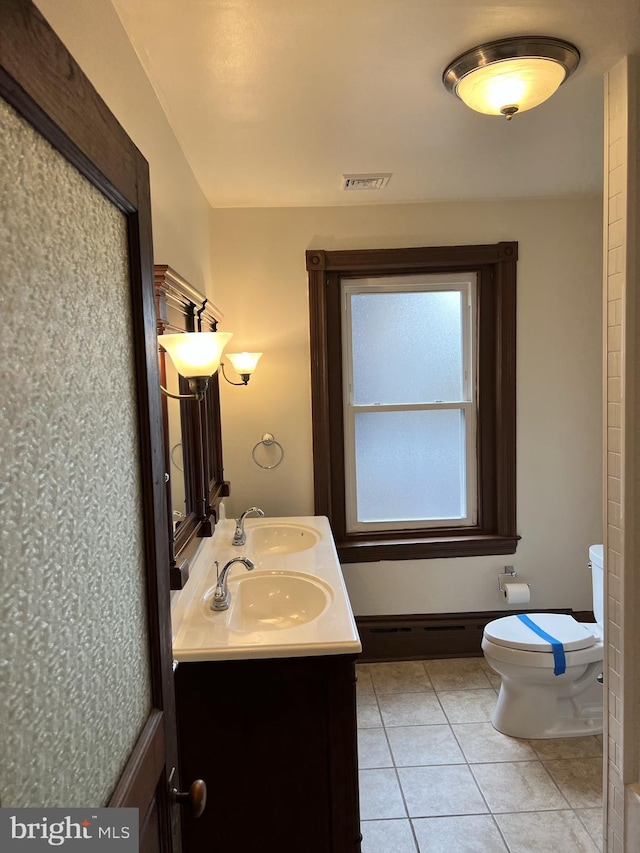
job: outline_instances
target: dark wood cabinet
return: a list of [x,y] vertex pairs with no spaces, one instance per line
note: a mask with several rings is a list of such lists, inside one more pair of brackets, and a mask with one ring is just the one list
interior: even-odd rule
[[204,814],[197,820],[184,814],[184,853],[360,853],[355,682],[355,655],[340,655],[317,657],[180,663],[175,673],[181,778],[206,778],[209,798]]

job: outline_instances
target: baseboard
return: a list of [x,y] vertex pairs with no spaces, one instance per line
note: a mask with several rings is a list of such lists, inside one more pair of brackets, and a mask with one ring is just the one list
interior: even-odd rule
[[[372,616],[358,616],[356,621],[363,649],[359,662],[371,662],[480,656],[482,635],[485,625],[492,620],[521,611],[487,611],[463,613]],[[579,621],[594,622],[593,612],[588,611],[574,611],[570,609],[560,609],[551,611],[528,609],[527,613],[544,612],[555,612],[569,614]]]

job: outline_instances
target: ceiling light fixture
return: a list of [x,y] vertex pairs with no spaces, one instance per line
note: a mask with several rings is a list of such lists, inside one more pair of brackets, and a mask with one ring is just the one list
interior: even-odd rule
[[577,48],[569,43],[555,38],[540,36],[525,36],[514,38],[502,39],[481,45],[466,52],[453,61],[443,72],[443,82],[446,88],[473,110],[490,115],[503,115],[509,120],[518,112],[529,110],[547,100],[576,69],[580,60],[580,54]]

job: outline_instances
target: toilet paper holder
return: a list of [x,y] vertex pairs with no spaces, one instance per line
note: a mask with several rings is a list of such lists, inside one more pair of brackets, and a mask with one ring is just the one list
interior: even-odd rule
[[513,579],[517,577],[517,573],[512,566],[504,566],[505,572],[498,574],[498,588],[501,593],[506,597],[506,590],[504,586],[506,579]]

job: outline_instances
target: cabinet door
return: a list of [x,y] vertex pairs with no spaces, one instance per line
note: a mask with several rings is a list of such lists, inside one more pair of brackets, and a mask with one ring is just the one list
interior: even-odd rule
[[265,853],[266,849],[289,853],[357,853],[360,849],[355,702],[355,658],[346,656],[269,660],[213,662],[180,664],[176,673],[180,757],[183,776],[214,774],[219,783],[201,820],[183,820],[186,853],[199,853],[214,838],[220,850],[240,850],[244,853]]

